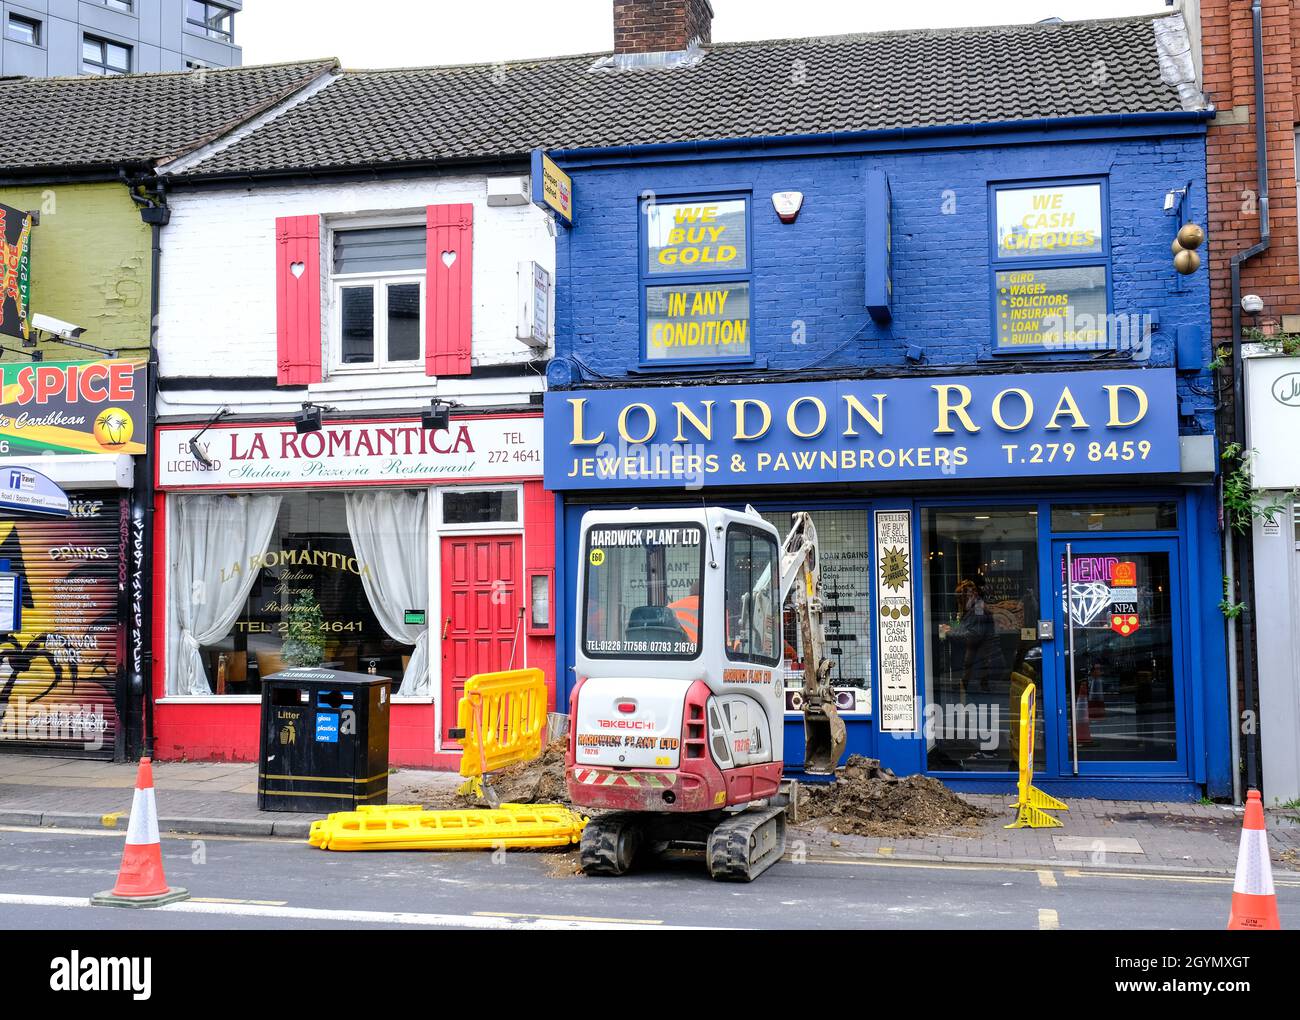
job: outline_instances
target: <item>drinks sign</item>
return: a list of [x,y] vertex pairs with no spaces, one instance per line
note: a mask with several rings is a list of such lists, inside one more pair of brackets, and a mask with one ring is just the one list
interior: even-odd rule
[[540,417],[506,416],[453,420],[447,430],[423,429],[419,420],[400,420],[328,423],[319,431],[299,434],[291,422],[212,426],[196,444],[198,456],[189,443],[201,425],[160,426],[158,483],[161,488],[234,488],[385,484],[423,485],[440,482],[499,480],[541,476],[542,466],[542,422]]

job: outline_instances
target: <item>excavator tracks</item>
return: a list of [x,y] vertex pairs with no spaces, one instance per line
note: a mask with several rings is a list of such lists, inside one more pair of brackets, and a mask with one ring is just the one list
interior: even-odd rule
[[640,846],[643,833],[644,816],[633,812],[616,812],[592,817],[584,828],[580,844],[580,861],[583,872],[590,875],[623,875],[630,869]]
[[784,855],[786,823],[785,806],[746,810],[721,822],[712,830],[707,845],[707,861],[711,878],[723,881],[751,881],[778,861]]

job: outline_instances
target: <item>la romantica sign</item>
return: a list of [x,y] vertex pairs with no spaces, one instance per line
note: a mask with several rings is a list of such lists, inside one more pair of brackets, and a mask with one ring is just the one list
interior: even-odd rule
[[447,430],[427,430],[415,419],[327,422],[320,431],[300,434],[288,422],[223,425],[210,428],[198,442],[207,464],[190,450],[189,442],[201,425],[160,426],[158,430],[159,452],[158,484],[160,488],[238,488],[307,485],[426,484],[444,481],[539,477],[542,472],[542,419],[538,416],[495,416],[453,420]]

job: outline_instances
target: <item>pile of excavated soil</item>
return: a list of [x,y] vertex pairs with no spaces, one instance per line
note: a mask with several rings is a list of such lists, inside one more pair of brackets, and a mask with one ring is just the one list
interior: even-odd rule
[[[566,738],[559,738],[544,746],[540,755],[533,760],[513,765],[492,773],[491,784],[502,803],[543,803],[568,804],[565,773]],[[460,806],[484,806],[485,802],[466,797]]]
[[965,800],[934,778],[920,775],[899,778],[874,759],[853,755],[837,771],[835,781],[827,784],[803,784],[800,789],[799,821],[836,833],[881,837],[911,838],[974,825],[991,813]]
[[[560,738],[543,747],[539,758],[502,769],[492,774],[491,783],[501,803],[529,803],[568,804],[565,775],[566,738]],[[486,800],[458,794],[455,787],[412,790],[412,800],[423,805],[429,810],[457,810],[491,807]]]

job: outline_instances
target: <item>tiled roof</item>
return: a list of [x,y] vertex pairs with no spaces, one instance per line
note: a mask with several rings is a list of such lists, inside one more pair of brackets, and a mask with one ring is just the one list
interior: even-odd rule
[[345,71],[328,86],[234,143],[185,168],[189,176],[237,176],[461,160],[517,158],[539,145],[557,149],[855,131],[1103,114],[1182,110],[1177,89],[1162,79],[1154,21],[1182,32],[1181,15],[1096,21],[904,32],[708,45],[695,60],[673,68],[596,69],[603,55],[441,68]]
[[28,78],[0,79],[0,172],[29,173],[38,170],[79,170],[149,164],[185,153],[218,137],[279,102],[320,75],[338,67],[334,59],[188,72],[131,75],[114,77]]

